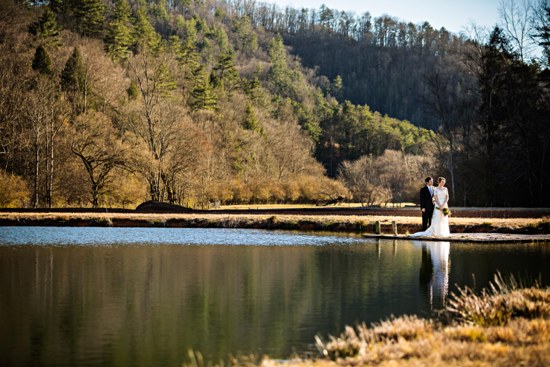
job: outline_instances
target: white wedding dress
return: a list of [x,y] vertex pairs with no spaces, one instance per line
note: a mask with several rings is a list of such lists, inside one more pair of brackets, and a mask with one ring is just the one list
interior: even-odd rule
[[434,186],[434,194],[435,208],[433,213],[430,227],[425,231],[413,233],[415,234],[410,235],[414,237],[421,236],[433,236],[444,237],[450,235],[449,222],[449,217],[444,215],[442,210],[438,210],[437,208],[448,208],[447,202],[448,200],[448,191],[446,187],[440,188]]

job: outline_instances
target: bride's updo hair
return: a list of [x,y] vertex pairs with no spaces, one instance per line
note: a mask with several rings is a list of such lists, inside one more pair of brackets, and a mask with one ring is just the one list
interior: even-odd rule
[[440,183],[441,181],[445,181],[447,180],[443,177],[438,177],[437,182]]

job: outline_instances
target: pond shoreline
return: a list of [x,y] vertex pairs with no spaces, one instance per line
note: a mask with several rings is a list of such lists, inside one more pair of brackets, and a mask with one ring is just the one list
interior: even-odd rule
[[[403,235],[421,230],[421,219],[419,215],[414,216],[402,215],[409,212],[394,210],[392,215],[372,212],[350,215],[348,211],[333,212],[329,211],[309,215],[306,211],[301,210],[293,214],[286,214],[287,210],[277,211],[272,209],[268,215],[254,210],[242,210],[238,213],[218,211],[214,212],[172,213],[100,212],[43,211],[38,212],[22,211],[0,211],[0,226],[64,226],[123,227],[207,228],[236,228],[282,230],[319,231],[368,233],[376,233],[376,222],[380,223],[381,234],[393,234],[393,222],[395,222],[398,234]],[[537,235],[550,233],[550,218],[545,216],[533,218],[518,217],[512,218],[461,217],[453,215],[450,221],[451,233],[492,233]]]
[[[347,326],[339,336],[326,339],[316,336],[316,345],[320,353],[319,357],[299,357],[283,361],[266,358],[256,366],[269,367],[329,367],[384,366],[406,367],[413,366],[508,366],[529,365],[547,366],[550,361],[550,333],[550,288],[535,286],[527,288],[516,288],[494,282],[491,289],[479,294],[466,290],[451,297],[450,305],[430,319],[423,319],[416,316],[405,316],[384,320],[367,327],[364,323],[353,327]],[[191,367],[192,363],[184,366]]]

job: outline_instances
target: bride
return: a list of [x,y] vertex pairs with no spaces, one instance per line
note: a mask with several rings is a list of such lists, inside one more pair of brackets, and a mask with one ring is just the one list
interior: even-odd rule
[[438,186],[434,188],[434,193],[433,197],[435,206],[435,209],[433,213],[430,227],[426,231],[413,233],[411,236],[450,236],[448,209],[448,205],[449,197],[448,190],[445,186],[446,181],[444,177],[438,177]]

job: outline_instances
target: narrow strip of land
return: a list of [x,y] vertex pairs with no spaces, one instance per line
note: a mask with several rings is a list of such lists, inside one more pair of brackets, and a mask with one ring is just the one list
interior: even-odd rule
[[[157,214],[151,213],[109,213],[51,212],[0,212],[0,226],[85,226],[108,227],[137,227],[240,228],[271,229],[299,230],[306,231],[350,231],[362,233],[377,233],[376,223],[379,222],[380,234],[393,234],[394,222],[398,234],[405,235],[416,232],[421,230],[421,216],[377,215],[319,215],[285,214],[276,215],[258,214],[251,211],[245,214],[195,213],[184,213],[180,214],[168,213]],[[538,218],[492,218],[458,217],[452,216],[450,220],[450,228],[452,233],[502,233],[532,235],[550,234],[550,218],[546,217]]]
[[550,234],[532,234],[528,235],[522,234],[498,233],[452,233],[448,236],[423,236],[413,237],[409,235],[374,234],[364,234],[364,238],[388,239],[389,240],[401,239],[406,240],[429,241],[464,242],[489,243],[503,242],[510,243],[517,243],[550,242]]

